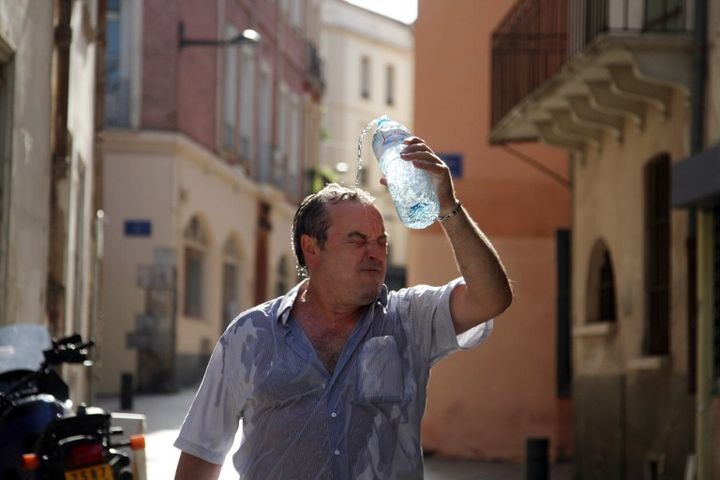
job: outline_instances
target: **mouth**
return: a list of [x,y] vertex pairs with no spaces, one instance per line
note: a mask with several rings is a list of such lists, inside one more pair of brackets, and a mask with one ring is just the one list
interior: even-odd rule
[[365,266],[361,268],[361,271],[366,272],[381,272],[382,270],[382,266],[378,265],[377,266],[373,265],[369,265],[371,266]]

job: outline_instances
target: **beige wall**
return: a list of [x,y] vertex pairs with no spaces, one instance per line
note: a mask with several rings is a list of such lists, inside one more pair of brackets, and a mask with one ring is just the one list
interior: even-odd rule
[[[419,18],[415,27],[416,59],[415,130],[437,152],[463,154],[464,176],[454,179],[458,197],[493,243],[505,264],[514,287],[515,301],[508,311],[496,319],[494,333],[475,351],[457,354],[432,369],[427,410],[423,424],[423,447],[446,456],[521,461],[527,436],[548,437],[551,441],[550,457],[565,456],[571,451],[570,414],[567,401],[556,396],[555,368],[556,310],[555,230],[570,226],[570,190],[500,147],[489,147],[490,63],[490,35],[513,1],[493,2],[419,0]],[[439,284],[458,275],[440,226],[410,233],[408,256],[408,284],[426,283]],[[532,143],[512,146],[563,177],[568,179],[568,156],[563,152]]]
[[[606,141],[601,152],[590,153],[586,159],[575,161],[573,178],[575,190],[574,204],[573,275],[573,322],[575,334],[575,363],[577,375],[618,373],[630,368],[642,368],[643,363],[636,361],[641,357],[645,314],[645,206],[644,165],[658,154],[668,153],[674,162],[684,159],[687,154],[684,131],[688,122],[688,106],[683,94],[676,93],[673,105],[673,116],[666,121],[658,112],[650,111],[643,129],[629,121],[623,136],[627,140],[622,143]],[[678,374],[687,370],[687,325],[685,321],[687,309],[687,270],[685,248],[687,215],[682,210],[672,210],[671,302],[671,368]],[[588,322],[587,304],[588,272],[592,250],[597,239],[603,239],[610,253],[616,278],[617,327],[600,336],[583,328]]]
[[48,242],[50,166],[51,93],[51,66],[53,42],[52,13],[52,2],[38,2],[27,0],[0,3],[0,61],[4,66],[11,65],[11,73],[3,81],[3,89],[13,88],[9,98],[11,110],[9,125],[0,120],[3,137],[9,139],[11,146],[2,145],[3,184],[0,188],[5,191],[1,245],[0,262],[4,276],[0,276],[0,323],[43,323],[45,318]]
[[[338,181],[347,184],[355,183],[358,165],[358,138],[365,127],[374,119],[386,115],[412,129],[413,122],[414,66],[414,42],[411,27],[339,0],[323,0],[322,7],[321,54],[324,60],[327,87],[323,102],[324,115],[323,122],[324,137],[321,143],[321,164],[332,171],[339,162],[344,162],[348,168],[347,174],[338,174]],[[407,230],[402,226],[393,208],[386,188],[379,183],[381,175],[371,148],[372,129],[363,141],[362,167],[367,170],[367,184],[361,185],[376,197],[378,206],[383,213],[391,247],[390,263],[400,266],[406,263]],[[361,98],[361,60],[364,56],[369,58],[371,67],[370,98]],[[395,72],[394,105],[386,105],[385,67],[392,64]]]
[[[105,278],[103,293],[102,369],[100,391],[106,393],[118,391],[120,373],[124,371],[134,372],[137,368],[135,351],[125,348],[125,338],[134,328],[136,314],[141,313],[145,305],[145,293],[136,283],[138,265],[153,263],[156,247],[173,248],[178,269],[177,286],[177,332],[176,351],[178,356],[203,356],[204,343],[213,346],[220,334],[224,317],[221,307],[223,246],[230,236],[237,240],[241,257],[238,313],[253,305],[257,201],[261,198],[271,204],[271,221],[273,228],[269,246],[268,293],[274,295],[278,264],[282,256],[287,257],[290,275],[289,285],[294,285],[294,259],[290,245],[290,227],[294,210],[285,200],[281,193],[269,187],[259,189],[246,179],[240,171],[229,166],[181,135],[143,132],[106,131],[104,135],[105,158],[106,206],[109,221],[106,231]],[[206,250],[203,318],[186,318],[183,313],[184,275],[183,232],[194,214],[201,219],[208,237],[208,246]],[[129,219],[147,219],[153,222],[152,238],[128,238],[123,235],[123,223]]]
[[[135,373],[137,369],[137,356],[135,351],[126,348],[126,335],[134,330],[136,315],[142,313],[145,307],[145,292],[137,284],[138,266],[154,263],[154,248],[159,247],[175,248],[175,233],[178,223],[175,212],[179,194],[174,186],[172,147],[152,136],[111,131],[104,131],[102,138],[104,168],[105,244],[101,309],[102,320],[99,338],[98,393],[114,393],[119,390],[121,372]],[[124,221],[144,219],[152,221],[152,237],[124,237]]]

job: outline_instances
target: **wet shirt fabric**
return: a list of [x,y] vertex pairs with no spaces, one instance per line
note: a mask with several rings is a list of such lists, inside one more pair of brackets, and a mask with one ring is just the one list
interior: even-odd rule
[[332,374],[328,373],[302,329],[290,314],[299,286],[284,296],[245,312],[236,318],[221,337],[212,355],[205,375],[175,443],[179,449],[213,463],[222,464],[232,444],[240,419],[242,423],[242,442],[232,459],[241,479],[338,479],[420,479],[423,475],[420,424],[426,401],[426,387],[431,366],[449,353],[478,345],[492,331],[492,320],[458,336],[455,335],[449,308],[450,293],[463,279],[457,279],[441,287],[419,286],[390,292],[384,287],[375,302],[369,306],[349,338]]

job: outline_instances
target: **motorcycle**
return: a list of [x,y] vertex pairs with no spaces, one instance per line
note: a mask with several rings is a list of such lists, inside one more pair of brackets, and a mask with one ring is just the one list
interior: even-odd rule
[[93,346],[93,342],[84,343],[79,335],[51,341],[46,329],[40,325],[22,325],[0,326],[0,480],[22,480],[26,479],[61,480],[133,480],[130,457],[117,449],[127,446],[134,450],[144,448],[144,436],[137,435],[118,441],[112,440],[123,433],[122,428],[111,427],[111,414],[101,409],[81,404],[73,414],[68,387],[54,368],[63,364],[90,364],[88,349]]

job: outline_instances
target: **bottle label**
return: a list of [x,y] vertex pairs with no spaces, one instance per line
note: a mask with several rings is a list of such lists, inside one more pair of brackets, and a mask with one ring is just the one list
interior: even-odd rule
[[409,134],[405,129],[392,129],[390,130],[380,130],[376,131],[373,137],[372,146],[374,152],[377,158],[379,159],[383,152],[388,146],[402,142]]

